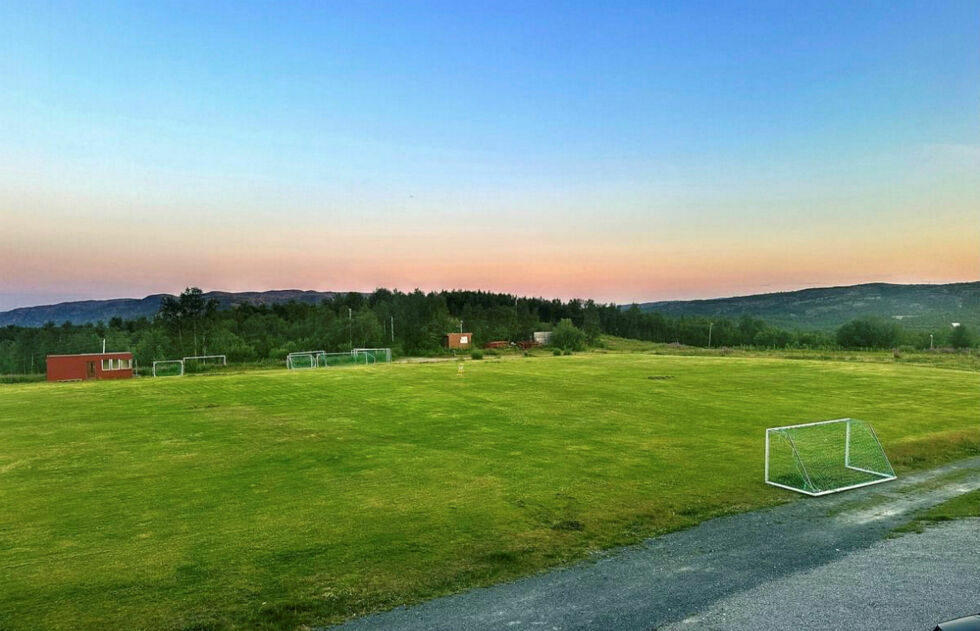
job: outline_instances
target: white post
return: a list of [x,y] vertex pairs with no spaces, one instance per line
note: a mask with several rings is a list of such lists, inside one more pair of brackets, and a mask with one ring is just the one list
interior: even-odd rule
[[765,446],[765,482],[769,483],[769,468],[770,446],[770,431],[768,428],[766,431]]
[[845,446],[845,467],[849,467],[850,465],[849,453],[850,449],[851,427],[851,420],[848,418],[845,424],[846,429]]
[[107,339],[103,338],[102,350],[102,354],[105,354],[106,350],[106,340]]

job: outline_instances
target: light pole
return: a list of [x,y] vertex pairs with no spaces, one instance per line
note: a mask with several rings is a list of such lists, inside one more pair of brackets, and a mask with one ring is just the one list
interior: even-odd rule
[[930,339],[930,350],[933,350],[934,347],[933,342],[933,334],[931,334],[929,335]]
[[711,347],[711,342],[712,332],[713,322],[709,322],[708,346],[709,350]]
[[353,350],[352,339],[352,309],[350,306],[348,310],[349,312],[349,349]]

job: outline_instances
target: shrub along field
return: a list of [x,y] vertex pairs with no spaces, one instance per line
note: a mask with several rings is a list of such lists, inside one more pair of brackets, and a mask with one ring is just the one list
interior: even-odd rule
[[0,629],[165,629],[298,628],[514,577],[722,514],[784,501],[796,496],[762,483],[764,427],[848,416],[872,422],[899,473],[980,452],[978,373],[902,364],[735,357],[681,357],[613,353],[469,361],[461,378],[451,362],[63,384],[0,385]]

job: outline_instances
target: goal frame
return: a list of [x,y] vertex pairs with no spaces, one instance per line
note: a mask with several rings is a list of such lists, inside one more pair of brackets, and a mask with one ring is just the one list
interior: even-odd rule
[[[300,370],[313,369],[319,367],[319,355],[326,355],[325,351],[319,350],[315,350],[311,351],[300,351],[288,353],[286,357],[286,364],[288,369],[293,370]],[[311,361],[309,366],[293,366],[293,359],[296,357],[310,357]]]
[[152,377],[158,377],[157,372],[157,364],[179,364],[180,368],[180,371],[178,375],[172,375],[175,376],[184,376],[185,372],[184,359],[178,359],[174,360],[154,360],[152,364]]
[[[766,429],[765,448],[765,483],[777,487],[797,492],[814,497],[826,495],[882,483],[897,479],[897,475],[873,471],[850,465],[851,425],[855,419],[848,417],[822,421],[775,427]],[[875,476],[879,478],[847,486],[814,492],[770,480],[770,446],[772,434],[779,431],[831,424],[845,423],[845,457],[844,464],[845,468]],[[804,462],[800,459],[799,454],[791,438],[786,436],[793,451],[793,455],[801,474],[811,487],[815,486],[810,478]],[[869,423],[865,423],[871,436],[887,461],[887,457],[874,429]]]
[[[363,355],[365,364],[371,364],[378,363],[378,356],[383,355],[383,363],[391,363],[391,348],[356,348],[349,351],[329,353],[323,350],[299,351],[288,353],[286,357],[286,365],[289,370],[300,369],[326,368],[331,366],[329,358],[350,358],[350,364],[357,364]],[[310,366],[295,366],[293,360],[297,357],[310,357]],[[368,361],[369,356],[374,361]]]
[[[381,348],[354,348],[351,352],[357,364],[357,357],[362,354],[366,355],[370,354],[376,360],[370,363],[377,363],[377,354],[383,353],[385,358],[383,363],[391,363],[391,349],[388,347],[383,347]],[[366,360],[365,363],[369,363]]]

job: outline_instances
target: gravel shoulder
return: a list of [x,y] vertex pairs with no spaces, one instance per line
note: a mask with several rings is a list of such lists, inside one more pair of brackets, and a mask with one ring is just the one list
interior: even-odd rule
[[886,540],[825,565],[775,580],[719,601],[697,615],[661,628],[667,631],[707,630],[718,631],[753,629],[806,629],[810,631],[838,631],[842,629],[887,629],[891,631],[927,631],[940,622],[980,612],[980,518],[967,518],[929,527],[924,532]]
[[[357,619],[334,628],[346,631],[410,630],[411,631],[497,630],[497,629],[591,630],[592,629],[642,630],[669,628],[766,629],[811,628],[881,629],[928,628],[935,621],[975,612],[968,610],[947,615],[936,608],[949,592],[949,609],[961,606],[952,599],[972,587],[974,607],[980,609],[980,566],[974,557],[957,553],[973,537],[973,553],[980,549],[979,520],[970,519],[895,539],[883,540],[896,527],[906,522],[913,513],[980,487],[980,457],[959,462],[887,483],[836,495],[803,499],[767,509],[710,520],[687,530],[648,540],[644,544],[614,551],[598,560]],[[972,566],[957,566],[961,582],[935,593],[916,584],[924,580],[938,581],[944,564],[960,558],[975,560]],[[902,626],[878,625],[870,615],[902,602]],[[827,609],[864,612],[862,618],[847,617],[847,625],[819,628]],[[774,597],[795,598],[796,608],[777,620],[770,613]],[[823,603],[813,589],[833,589],[832,585],[811,586],[813,580],[837,582],[838,600],[825,593]],[[875,573],[887,573],[889,582],[872,582]],[[943,549],[944,532],[953,543]]]

